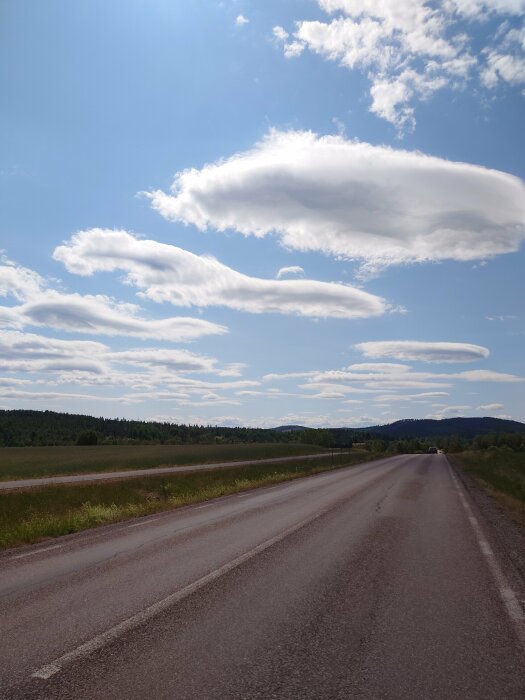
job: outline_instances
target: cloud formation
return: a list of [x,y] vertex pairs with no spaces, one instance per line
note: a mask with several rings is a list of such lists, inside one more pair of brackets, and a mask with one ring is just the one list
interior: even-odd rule
[[0,296],[11,297],[23,303],[13,306],[0,306],[0,326],[22,330],[26,326],[47,327],[69,332],[113,336],[124,336],[145,339],[160,339],[172,342],[186,342],[208,335],[225,334],[228,328],[202,319],[187,317],[174,317],[162,319],[145,319],[140,314],[140,309],[136,304],[121,303],[103,295],[91,295],[69,294],[49,289],[45,280],[36,273],[28,269],[11,264],[0,267]]
[[58,372],[71,371],[103,374],[107,368],[103,355],[107,352],[107,347],[101,343],[81,340],[63,340],[55,338],[50,338],[30,333],[21,333],[17,331],[3,331],[0,335],[0,370],[7,371],[38,372]]
[[[194,225],[201,230],[213,227],[219,231],[234,230],[243,234],[262,237],[275,232],[285,247],[302,251],[318,251],[343,258],[361,260],[370,267],[420,261],[452,260],[470,261],[516,251],[525,237],[525,184],[509,174],[469,164],[453,162],[413,152],[348,140],[341,136],[318,136],[311,132],[295,131],[281,132],[273,130],[252,149],[198,169],[185,170],[176,175],[170,194],[157,190],[148,194],[154,208],[167,219]],[[89,270],[93,263],[82,263],[59,247],[57,256],[78,269]],[[178,256],[185,255],[195,268],[195,256],[181,251]],[[101,253],[98,264],[113,269]],[[310,285],[319,283],[296,281],[294,285]],[[212,262],[207,258],[206,266],[211,268]],[[90,249],[91,260],[96,253]]]
[[[437,91],[445,87],[462,88],[470,79],[479,77],[484,87],[491,88],[502,82],[512,85],[525,84],[525,45],[522,26],[516,25],[525,10],[523,0],[445,0],[439,4],[424,0],[316,0],[319,7],[331,17],[324,21],[299,20],[292,34],[279,25],[273,28],[273,37],[280,43],[287,58],[293,58],[308,50],[347,69],[362,71],[370,82],[371,112],[395,125],[400,131],[413,129],[415,122],[414,101],[428,99]],[[486,22],[492,17],[515,23],[492,37],[492,28]],[[479,54],[473,46],[481,42],[484,47]]]
[[55,250],[54,257],[63,263],[70,272],[82,275],[90,275],[97,271],[123,270],[126,274],[126,281],[140,289],[142,295],[157,302],[168,302],[176,306],[195,307],[222,306],[253,313],[272,312],[322,318],[328,317],[345,319],[362,318],[381,315],[389,308],[383,299],[348,285],[307,280],[269,280],[247,276],[230,268],[211,257],[196,255],[180,248],[150,240],[141,240],[125,231],[92,229],[77,233],[66,243]]
[[404,361],[421,361],[431,363],[458,363],[471,362],[488,358],[490,354],[488,349],[481,346],[465,343],[439,342],[403,341],[376,341],[359,343],[353,346],[368,358],[392,358]]
[[520,382],[525,381],[524,378],[509,373],[495,372],[497,371],[477,369],[479,370],[470,370],[461,372],[455,375],[449,375],[471,382]]
[[290,275],[295,276],[293,275],[304,276],[304,269],[299,266],[289,266],[287,267],[283,267],[279,269],[276,278],[279,279],[286,277]]
[[180,349],[142,348],[115,352],[111,354],[111,358],[114,362],[149,367],[159,367],[166,370],[180,372],[211,372],[215,371],[217,363],[215,359]]
[[[345,395],[357,393],[378,394],[377,401],[387,401],[387,392],[393,392],[391,400],[421,400],[436,396],[448,395],[444,390],[454,386],[456,380],[471,382],[495,382],[512,383],[523,382],[524,378],[515,375],[489,370],[471,370],[454,373],[416,371],[408,364],[377,362],[356,364],[336,370],[313,371],[296,373],[270,374],[263,376],[264,383],[282,380],[305,379],[305,383],[299,384],[299,388],[309,392],[315,392],[315,398],[322,394],[339,393]],[[396,399],[397,392],[403,389],[408,389],[419,392]]]
[[[110,388],[114,394],[125,387],[125,393],[110,399],[128,404],[159,400],[176,402],[201,401],[205,403],[231,401],[223,392],[246,389],[258,386],[260,382],[238,378],[243,366],[237,363],[222,365],[214,358],[183,349],[163,348],[134,348],[116,351],[99,342],[80,340],[64,340],[16,331],[5,331],[0,336],[0,372],[23,373],[24,379],[9,376],[0,378],[0,399],[12,401],[36,399],[65,399],[81,395],[55,391],[55,386]],[[107,396],[92,394],[91,399],[108,400]],[[215,375],[211,380],[198,378],[200,374]]]

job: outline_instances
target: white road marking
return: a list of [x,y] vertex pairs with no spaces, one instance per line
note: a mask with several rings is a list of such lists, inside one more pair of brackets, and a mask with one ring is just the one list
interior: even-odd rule
[[505,576],[498,563],[494,552],[489,543],[486,539],[477,518],[475,517],[456,476],[449,465],[451,476],[463,507],[476,536],[477,542],[480,549],[487,562],[507,612],[514,625],[517,635],[524,648],[525,648],[525,614],[514,591],[510,586]]
[[209,507],[213,504],[210,503],[205,504],[201,505],[195,507],[194,509],[200,509]]
[[144,609],[88,641],[37,670],[30,676],[40,679],[47,679],[59,672],[66,666],[93,653],[132,630],[138,627],[155,616],[217,579],[233,570],[317,519],[331,508],[327,507],[257,546],[174,593]]
[[162,519],[161,517],[155,517],[157,518],[153,518],[136,523],[131,524],[126,526],[128,527],[126,528],[132,528],[153,523]]
[[51,546],[34,551],[29,552],[13,556],[11,559],[20,559],[36,555],[45,552],[59,548],[63,546],[64,545],[55,545]]

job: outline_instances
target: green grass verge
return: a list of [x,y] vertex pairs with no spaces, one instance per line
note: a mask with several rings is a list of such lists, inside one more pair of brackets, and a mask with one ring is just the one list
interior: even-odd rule
[[118,445],[47,447],[18,447],[0,448],[0,480],[16,479],[49,476],[165,466],[187,465],[228,461],[298,456],[326,452],[327,448],[317,446],[298,444],[253,443],[249,444],[181,445]]
[[492,492],[502,504],[516,519],[525,524],[525,453],[499,448],[465,452],[454,455],[454,459],[458,461],[464,469]]
[[382,456],[359,453],[342,455],[335,455],[333,460],[329,457],[314,459],[303,462],[280,462],[269,465],[257,465],[220,470],[179,474],[169,478],[155,476],[89,484],[48,487],[0,494],[0,548],[37,542],[46,538],[64,535],[99,526],[207,500],[251,488],[279,482],[377,459]]

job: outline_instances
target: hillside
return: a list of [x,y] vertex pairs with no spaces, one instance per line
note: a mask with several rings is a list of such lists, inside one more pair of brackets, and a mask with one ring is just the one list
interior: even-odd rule
[[525,424],[518,421],[488,417],[459,417],[438,420],[430,419],[401,420],[385,426],[374,426],[363,430],[379,435],[389,440],[416,438],[422,439],[455,435],[465,439],[471,439],[476,436],[497,433],[525,433]]
[[[440,437],[457,436],[463,439],[471,439],[479,435],[517,433],[525,433],[525,424],[518,421],[488,417],[462,417],[437,420],[433,419],[410,419],[400,420],[390,424],[356,428],[343,427],[330,429],[330,433],[335,436],[352,438],[356,441],[370,439],[375,437],[390,441],[402,439],[428,439]],[[275,431],[288,433],[293,432],[308,431],[307,427],[296,425],[278,426]]]

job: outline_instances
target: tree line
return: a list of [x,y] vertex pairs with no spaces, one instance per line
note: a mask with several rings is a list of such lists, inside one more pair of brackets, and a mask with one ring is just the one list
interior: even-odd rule
[[17,410],[0,410],[0,446],[53,446],[81,444],[117,444],[150,443],[173,444],[207,444],[220,441],[249,443],[254,442],[282,442],[301,441],[297,434],[264,429],[236,427],[232,428],[177,424],[165,422],[152,422],[123,419],[112,419],[47,411]]
[[[174,444],[251,443],[301,443],[321,446],[330,449],[347,449],[353,446],[376,453],[402,454],[427,452],[430,446],[436,446],[446,452],[460,452],[467,449],[484,450],[490,448],[510,449],[516,451],[525,451],[525,432],[495,432],[476,435],[458,433],[444,436],[399,438],[390,426],[377,426],[366,429],[344,428],[326,428],[318,429],[301,427],[268,429],[258,428],[207,426],[106,418],[46,411],[20,410],[0,410],[0,447],[117,444],[145,444],[149,443]],[[410,421],[416,430],[417,421]]]

